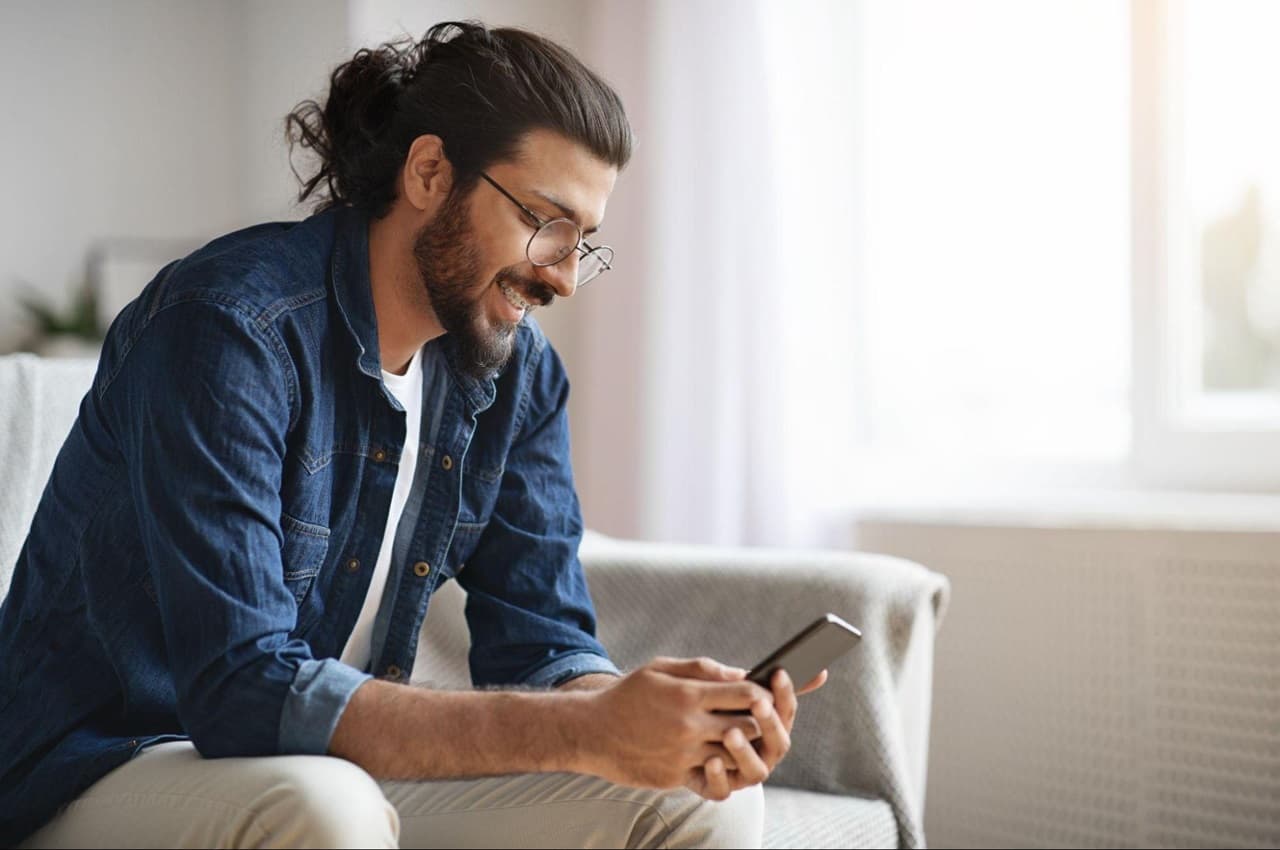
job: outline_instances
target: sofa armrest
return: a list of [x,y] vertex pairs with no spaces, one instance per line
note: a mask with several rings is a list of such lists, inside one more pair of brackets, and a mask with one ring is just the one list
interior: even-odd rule
[[0,602],[7,594],[13,569],[50,475],[55,460],[77,416],[82,399],[90,388],[96,368],[96,361],[88,359],[47,359],[28,354],[0,355],[0,440],[0,470],[4,471],[3,485],[0,489]]
[[598,613],[600,638],[620,667],[630,669],[658,655],[703,656],[749,668],[806,624],[830,610],[862,629],[863,641],[832,667],[827,686],[801,699],[790,753],[770,779],[771,783],[833,793],[869,795],[888,800],[898,820],[901,847],[921,846],[931,694],[933,641],[950,589],[945,577],[902,559],[860,553],[657,544],[615,540],[588,532],[580,553]]

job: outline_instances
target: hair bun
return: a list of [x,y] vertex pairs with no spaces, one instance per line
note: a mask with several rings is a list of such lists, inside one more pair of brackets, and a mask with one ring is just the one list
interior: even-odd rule
[[412,81],[417,69],[409,49],[413,40],[405,38],[373,48],[362,48],[347,62],[336,68],[331,75],[328,97],[323,107],[314,100],[303,101],[286,119],[286,136],[291,148],[296,144],[311,151],[322,162],[319,171],[304,183],[303,196],[308,195],[322,182],[327,185],[329,196],[336,200],[361,198],[371,182],[381,178],[370,171],[369,162],[394,119],[397,98]]

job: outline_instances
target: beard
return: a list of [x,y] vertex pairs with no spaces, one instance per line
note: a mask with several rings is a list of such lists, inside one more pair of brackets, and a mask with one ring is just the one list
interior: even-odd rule
[[[462,369],[474,378],[485,379],[505,366],[514,349],[517,324],[490,320],[482,303],[491,288],[481,278],[481,262],[476,239],[469,220],[467,194],[452,193],[435,218],[421,229],[415,239],[413,250],[425,296],[445,332],[453,337]],[[502,280],[520,292],[521,282],[512,267],[501,271],[495,281]],[[546,289],[540,283],[524,284],[526,292]]]

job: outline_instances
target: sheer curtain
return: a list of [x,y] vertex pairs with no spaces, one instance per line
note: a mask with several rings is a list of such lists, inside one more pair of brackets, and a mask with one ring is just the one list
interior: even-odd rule
[[585,365],[575,370],[576,467],[590,526],[653,539],[750,544],[826,543],[822,509],[847,481],[858,306],[850,283],[861,265],[857,236],[857,146],[852,119],[857,91],[856,6],[834,0],[783,3],[660,0],[644,4],[609,2],[591,5],[586,58],[621,90],[641,141],[635,162],[620,182],[609,212],[609,233],[625,234],[629,265],[581,306],[576,354]]

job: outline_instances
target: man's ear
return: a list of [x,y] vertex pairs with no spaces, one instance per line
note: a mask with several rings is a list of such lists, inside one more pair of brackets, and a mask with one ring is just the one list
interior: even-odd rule
[[447,199],[452,186],[452,166],[446,156],[442,139],[435,135],[426,134],[416,138],[410,147],[402,174],[402,188],[404,196],[411,206],[418,210],[432,214]]

